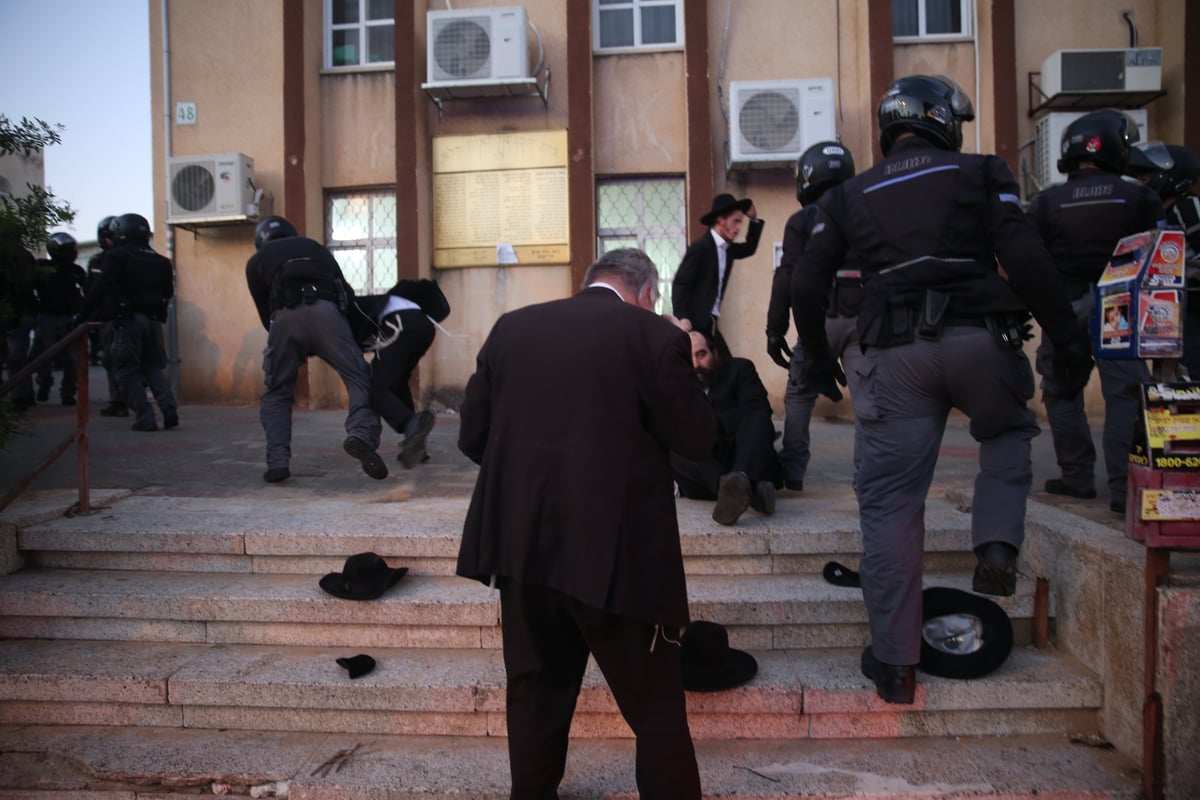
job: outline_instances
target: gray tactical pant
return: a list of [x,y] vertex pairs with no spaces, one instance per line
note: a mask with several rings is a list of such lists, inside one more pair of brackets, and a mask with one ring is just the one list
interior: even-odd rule
[[138,423],[147,426],[155,424],[154,407],[146,400],[146,389],[150,390],[161,412],[166,416],[177,412],[177,403],[163,372],[167,364],[162,324],[140,313],[134,313],[127,318],[114,323],[110,350],[114,376],[121,397]]
[[[1123,501],[1126,496],[1128,459],[1140,404],[1141,385],[1150,380],[1149,370],[1143,360],[1119,360],[1096,358],[1105,410],[1102,442],[1110,499]],[[1054,347],[1044,336],[1036,354],[1037,371],[1043,378],[1041,387],[1057,460],[1064,483],[1082,491],[1095,489],[1094,469],[1096,456],[1082,392],[1072,397],[1058,397],[1053,361]],[[1094,291],[1089,291],[1071,303],[1082,332],[1087,333],[1095,297]]]
[[1026,407],[1034,391],[1033,373],[1024,351],[1000,346],[985,327],[947,326],[936,341],[921,340],[893,348],[868,348],[853,401],[861,438],[857,491],[864,544],[860,570],[874,654],[888,664],[911,665],[920,661],[925,501],[933,476],[949,411],[955,407],[970,417],[970,433],[980,447],[972,516],[972,547],[998,540],[1019,548],[1023,543],[1026,502],[1032,480],[1031,441],[1039,432],[1034,413]]
[[[802,350],[798,344],[793,350],[784,400],[785,421],[779,456],[784,470],[785,480],[789,483],[803,483],[811,456],[810,422],[819,390],[807,379]],[[857,391],[859,371],[864,358],[859,341],[856,317],[827,317],[825,324],[825,331],[831,353],[840,360],[847,379],[848,388],[851,398]],[[856,425],[854,462],[856,471],[859,463],[860,434]]]
[[290,464],[293,399],[298,372],[309,356],[318,356],[338,373],[348,392],[349,409],[345,424],[347,434],[360,439],[376,449],[380,442],[381,424],[379,416],[371,410],[369,402],[369,370],[361,348],[355,340],[348,323],[336,304],[326,300],[279,310],[273,313],[263,358],[265,392],[260,401],[260,419],[266,436],[268,468],[286,468]]

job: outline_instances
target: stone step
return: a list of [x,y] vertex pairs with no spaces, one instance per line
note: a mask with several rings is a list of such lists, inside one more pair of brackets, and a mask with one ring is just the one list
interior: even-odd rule
[[[176,729],[36,726],[0,726],[0,743],[5,769],[0,770],[0,795],[7,800],[129,800],[199,794],[289,798],[293,800],[509,800],[509,774],[505,739],[496,737],[434,737],[253,732]],[[1014,800],[1136,800],[1142,791],[1133,763],[1114,751],[1075,742],[1061,734],[1020,737],[851,741],[799,740],[697,740],[697,758],[705,800],[734,797],[744,800],[842,800],[849,797],[904,800],[957,800],[968,797]],[[576,740],[571,743],[559,796],[576,800],[611,800],[636,797],[632,740]]]
[[[413,574],[452,575],[468,500],[461,498],[414,499],[403,503],[357,503],[329,500],[298,500],[285,508],[234,498],[132,496],[114,498],[90,515],[42,519],[20,526],[18,543],[29,565],[53,568],[249,573],[322,574],[340,569],[347,555],[370,550],[408,566]],[[736,526],[721,526],[711,519],[711,503],[678,500],[682,547],[689,574],[729,575],[818,573],[831,557],[853,566],[862,547],[854,498],[832,495],[821,497],[783,497],[774,518],[748,512]],[[933,499],[927,509],[926,566],[931,572],[973,569],[969,531],[970,517],[948,501]]]
[[[378,666],[368,674],[352,681],[335,660],[356,651],[331,648],[9,640],[0,643],[0,724],[108,725],[346,733],[475,736],[504,736],[505,678],[501,655],[498,650],[371,649]],[[1096,728],[1104,691],[1096,677],[1071,659],[1052,652],[1019,647],[996,672],[982,679],[961,682],[921,675],[913,706],[891,706],[876,698],[873,685],[860,674],[858,649],[754,652],[760,668],[752,682],[731,691],[688,694],[689,721],[697,739],[886,738],[936,736],[988,736],[1062,732],[1089,734]],[[572,730],[573,738],[625,738],[631,736],[595,663],[589,665]]]
[[[195,642],[215,644],[290,644],[319,646],[496,648],[499,644],[499,595],[479,583],[456,577],[408,575],[377,601],[357,602],[332,597],[319,588],[316,575],[57,570],[25,570],[0,578],[0,637]],[[688,585],[692,618],[718,621],[727,627],[734,647],[759,650],[860,646],[867,641],[866,614],[860,590],[833,586],[821,578],[784,575],[690,576]],[[1018,642],[1028,642],[1033,605],[1034,582],[1022,579],[1016,596],[996,599],[1013,620]],[[970,574],[926,574],[926,585],[970,589]]]

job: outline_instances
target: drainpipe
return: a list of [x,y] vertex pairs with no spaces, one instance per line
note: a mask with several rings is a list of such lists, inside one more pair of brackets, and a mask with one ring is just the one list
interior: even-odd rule
[[[980,74],[979,29],[978,0],[972,0],[971,6],[972,16],[972,33],[974,64],[974,99],[977,109],[981,105],[980,94],[981,81]],[[977,122],[973,125],[975,136],[975,150],[977,154],[982,152],[981,137],[981,125]]]
[[[165,207],[169,216],[170,200],[170,158],[172,154],[172,136],[173,114],[171,107],[169,28],[168,7],[168,0],[160,0],[161,13],[162,67],[164,128],[163,132],[164,146],[164,165]],[[167,345],[168,375],[172,391],[178,402],[180,398],[179,351],[178,321],[176,310],[176,298],[172,297],[168,307],[167,334]],[[167,257],[171,260],[173,276],[176,272],[176,258],[173,227],[166,224],[166,241]]]

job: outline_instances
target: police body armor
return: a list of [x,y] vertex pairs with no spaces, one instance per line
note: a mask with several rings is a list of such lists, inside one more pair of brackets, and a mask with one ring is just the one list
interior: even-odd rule
[[321,299],[333,302],[344,315],[350,306],[350,296],[343,282],[329,276],[327,267],[319,262],[308,258],[294,258],[283,263],[278,271],[271,286],[269,303],[271,312],[284,308],[294,308],[302,304],[311,304]]

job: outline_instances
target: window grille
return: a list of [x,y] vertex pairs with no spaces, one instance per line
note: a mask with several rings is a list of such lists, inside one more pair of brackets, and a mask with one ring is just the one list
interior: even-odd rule
[[387,190],[332,194],[328,196],[326,212],[327,226],[326,245],[337,260],[347,281],[358,294],[383,294],[398,281],[397,252],[396,248],[397,212],[395,191]]
[[634,247],[644,250],[657,265],[660,277],[660,298],[656,308],[660,313],[670,313],[672,306],[670,285],[687,246],[685,187],[683,177],[654,177],[650,178],[615,178],[599,180],[597,186],[597,250],[599,254],[622,247]]

